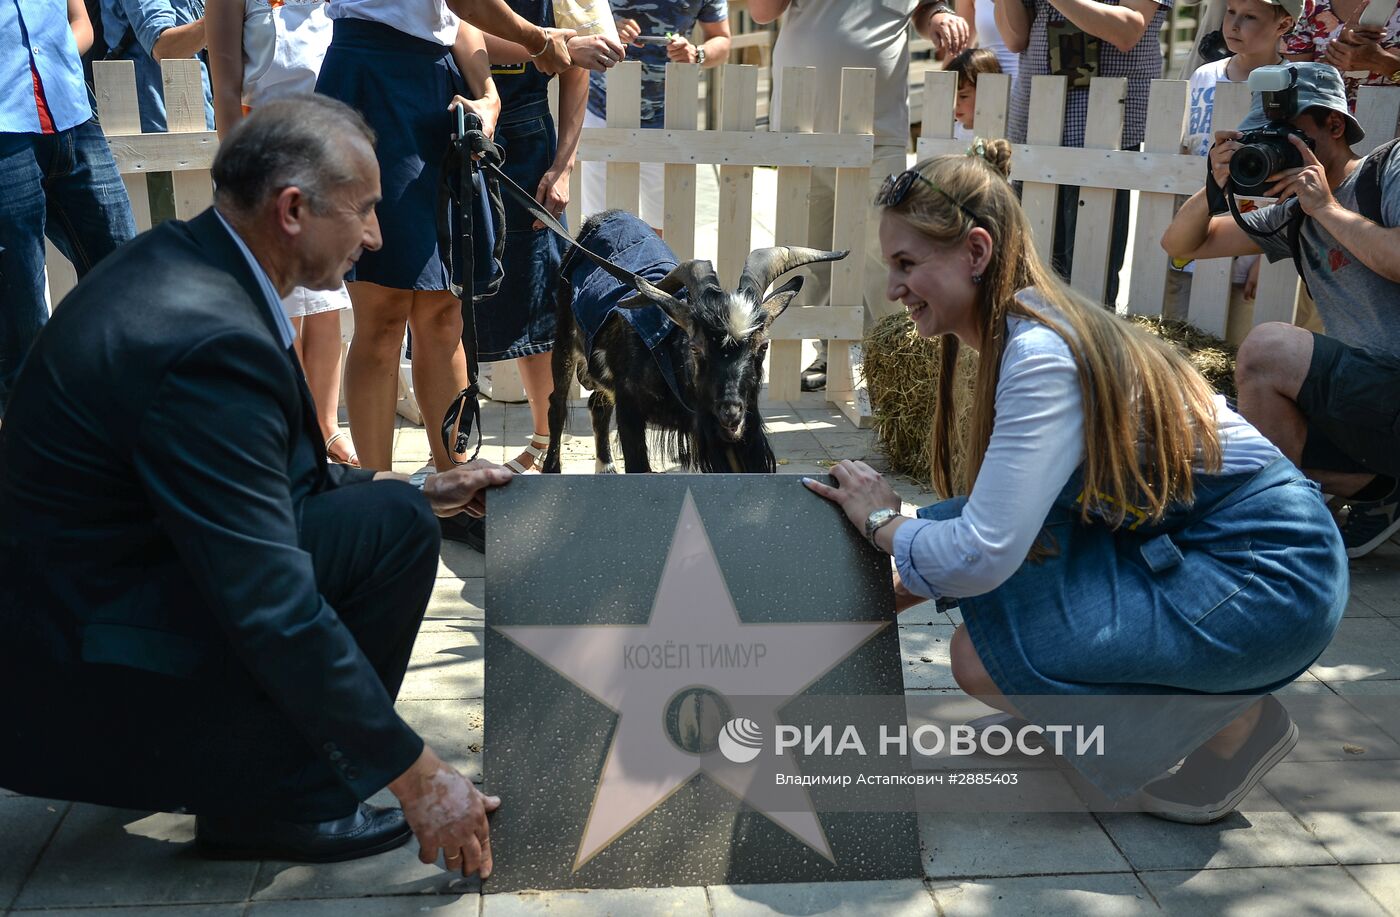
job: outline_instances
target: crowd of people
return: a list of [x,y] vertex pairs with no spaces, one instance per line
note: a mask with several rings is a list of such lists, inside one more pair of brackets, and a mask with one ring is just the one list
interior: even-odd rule
[[[546,448],[553,291],[562,245],[525,207],[505,206],[503,263],[477,258],[478,277],[464,277],[439,219],[453,109],[469,109],[506,153],[505,171],[553,215],[563,214],[582,126],[602,113],[604,87],[589,77],[636,53],[645,63],[643,124],[665,117],[656,72],[669,60],[712,66],[729,52],[724,0],[616,4],[618,38],[556,28],[549,0],[212,0],[207,9],[159,0],[122,0],[104,33],[114,55],[187,56],[208,45],[211,110],[223,140],[213,165],[215,207],[137,237],[125,191],[91,106],[78,56],[93,38],[86,6],[12,0],[0,12],[7,84],[32,88],[0,104],[0,530],[0,578],[13,598],[0,609],[3,746],[0,785],[25,793],[198,814],[197,845],[208,857],[331,860],[369,855],[418,838],[422,860],[485,877],[493,868],[487,814],[500,804],[439,758],[393,709],[446,536],[481,545],[486,492],[533,468]],[[1161,243],[1174,258],[1291,257],[1315,300],[1326,334],[1274,322],[1252,329],[1240,349],[1237,406],[1216,395],[1183,357],[1067,286],[1078,189],[1063,189],[1053,258],[1040,259],[1011,179],[1011,142],[974,139],[967,152],[907,166],[910,26],[959,74],[958,121],[972,132],[979,75],[1014,73],[1010,141],[1023,140],[1033,75],[1068,76],[1065,143],[1082,142],[1090,77],[1128,77],[1124,146],[1142,142],[1148,82],[1162,71],[1157,36],[1171,0],[1036,0],[952,6],[940,0],[749,0],[756,22],[787,15],[774,52],[774,74],[791,65],[876,66],[875,160],[865,294],[869,321],[900,307],[943,354],[929,470],[942,500],[907,518],[891,486],[864,462],[838,463],[829,482],[804,481],[893,561],[896,612],[929,598],[958,600],[965,620],[952,641],[952,671],[961,688],[1013,716],[1044,719],[1043,696],[1184,693],[1241,696],[1236,708],[1132,725],[1144,739],[1113,763],[1073,762],[1109,796],[1138,792],[1143,809],[1174,821],[1209,822],[1226,815],[1297,742],[1297,728],[1271,693],[1300,676],[1332,639],[1347,601],[1347,557],[1366,554],[1400,528],[1400,342],[1392,313],[1400,298],[1400,159],[1392,142],[1361,158],[1354,86],[1400,76],[1395,30],[1359,27],[1357,7],[1293,0],[1229,0],[1222,36],[1233,57],[1194,78],[1190,150],[1209,159],[1208,188],[1184,202]],[[466,382],[461,309],[452,286],[495,286],[477,309],[482,360],[518,360],[535,423],[533,439],[507,467],[460,459],[432,436],[434,472],[389,472],[399,345],[410,329],[416,389],[426,417],[439,418]],[[1297,108],[1287,119],[1299,164],[1270,176],[1276,205],[1234,215],[1219,208],[1243,134],[1204,131],[1211,88],[1287,58]],[[81,281],[44,327],[43,239],[72,259]],[[349,307],[356,327],[344,375],[353,444],[335,424],[340,314]],[[830,247],[833,177],[813,175],[811,245]],[[982,354],[971,401],[949,398],[959,347]],[[1126,193],[1113,232],[1119,265],[1126,228]],[[1349,506],[1340,529],[1322,490]],[[1242,131],[1267,123],[1259,95]],[[820,105],[817,130],[832,130],[836,106]],[[399,808],[364,802],[387,786]],[[963,462],[952,460],[958,429],[967,429]],[[558,120],[545,100],[558,77]]]

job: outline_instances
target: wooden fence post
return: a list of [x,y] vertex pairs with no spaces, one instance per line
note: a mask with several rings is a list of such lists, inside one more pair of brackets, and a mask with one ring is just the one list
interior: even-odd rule
[[[850,255],[831,265],[831,306],[856,306],[863,317],[865,251],[868,216],[870,211],[869,190],[870,163],[860,168],[837,168],[833,225],[833,248],[850,250]],[[850,346],[857,341],[850,339],[828,340],[827,401],[834,403],[856,424],[863,426],[869,423],[868,400],[856,401],[857,380],[852,377]],[[841,86],[840,133],[870,135],[873,130],[875,70],[844,68]]]
[[[208,129],[205,115],[202,67],[198,60],[164,60],[161,65],[168,133],[203,132]],[[213,185],[208,171],[173,170],[172,177],[176,218],[184,220],[190,219],[211,206],[213,201]]]
[[[1233,259],[1197,260],[1194,264],[1188,319],[1193,326],[1224,339],[1227,329]],[[1249,111],[1250,94],[1246,84],[1220,82],[1215,88],[1211,131],[1235,128]],[[1202,168],[1202,185],[1205,178]]]
[[[1059,146],[1062,140],[1067,90],[1067,78],[1063,76],[1038,76],[1033,78],[1029,105],[1027,143],[1031,145]],[[1043,262],[1048,265],[1052,262],[1057,208],[1058,185],[1052,182],[1027,181],[1023,184],[1022,205],[1030,223],[1034,245]]]
[[[730,229],[719,233],[717,268],[722,284],[728,289],[734,289],[751,246],[753,179],[753,166],[749,165],[720,166],[719,226]],[[753,131],[756,124],[757,68],[751,65],[722,65],[723,102],[720,119],[722,131]]]
[[[609,128],[641,128],[641,85],[642,67],[639,62],[631,61],[615,65],[605,76],[607,90],[606,123]],[[626,162],[608,162],[605,168],[607,177],[605,203],[606,208],[626,210],[633,213],[639,213],[640,177],[640,164]]]
[[[805,245],[808,237],[812,167],[784,166],[778,168],[774,234],[774,245]],[[770,129],[785,133],[810,133],[814,128],[815,106],[816,68],[788,67],[783,72],[782,108],[770,118]],[[794,401],[800,396],[801,340],[777,339],[770,344],[767,397],[773,401]]]
[[[696,220],[696,165],[690,164],[666,163],[664,167],[663,231],[665,240],[680,261],[693,259],[695,250]],[[668,130],[696,131],[699,123],[699,83],[701,68],[693,64],[670,63],[666,66],[664,127]]]
[[[1073,286],[1092,299],[1103,302],[1106,294],[1113,233],[1116,189],[1080,187],[1075,231],[1073,265],[1071,273]],[[1127,80],[1122,78],[1098,78],[1091,81],[1083,146],[1087,149],[1116,150],[1121,148]]]
[[[1138,199],[1131,280],[1128,297],[1128,313],[1136,315],[1160,315],[1163,306],[1169,259],[1158,243],[1174,216],[1176,195],[1143,191]],[[1184,81],[1154,80],[1150,91],[1144,149],[1150,153],[1178,153],[1181,148],[1183,117],[1186,110],[1188,84]]]

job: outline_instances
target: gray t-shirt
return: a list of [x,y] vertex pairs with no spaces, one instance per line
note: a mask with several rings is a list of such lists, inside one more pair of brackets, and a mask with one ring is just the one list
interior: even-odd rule
[[820,132],[835,132],[839,125],[840,69],[844,67],[876,69],[874,128],[877,144],[908,145],[909,135],[908,71],[909,67],[908,26],[911,14],[924,0],[791,0],[773,51],[772,70],[775,82],[770,121],[776,122],[781,103],[781,75],[784,67],[818,67],[818,85],[815,128]]
[[[1303,274],[1323,322],[1326,334],[1350,346],[1400,357],[1400,284],[1376,274],[1313,219],[1306,219],[1300,235]],[[1291,258],[1286,225],[1299,204],[1293,198],[1283,204],[1241,214],[1248,225],[1257,231],[1268,232],[1278,230],[1271,235],[1254,239],[1270,262]],[[1400,150],[1391,154],[1381,177],[1381,223],[1387,227],[1400,226]],[[1334,190],[1334,196],[1344,208],[1358,211],[1356,184],[1360,171],[1359,167]]]

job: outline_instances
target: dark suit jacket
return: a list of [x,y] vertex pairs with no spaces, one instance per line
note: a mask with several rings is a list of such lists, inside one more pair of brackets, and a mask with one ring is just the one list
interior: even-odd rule
[[[168,221],[97,265],[55,311],[16,381],[0,437],[0,666],[118,665],[185,679],[215,679],[233,665],[242,666],[359,798],[366,798],[413,763],[423,744],[398,716],[378,676],[318,589],[310,556],[298,546],[298,513],[306,496],[371,479],[373,472],[328,465],[306,386],[291,354],[283,347],[253,272],[212,209],[186,223]],[[7,749],[0,753],[41,754],[40,750]]]

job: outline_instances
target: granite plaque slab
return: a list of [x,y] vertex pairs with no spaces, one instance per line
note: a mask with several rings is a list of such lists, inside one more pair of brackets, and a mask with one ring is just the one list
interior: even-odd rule
[[486,589],[484,785],[504,801],[491,820],[495,871],[483,890],[664,886],[921,877],[916,818],[912,812],[822,811],[823,788],[803,785],[801,753],[768,753],[787,703],[828,695],[899,696],[903,689],[888,558],[868,547],[832,506],[804,489],[795,475],[530,476],[491,494]]

